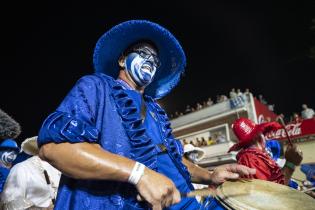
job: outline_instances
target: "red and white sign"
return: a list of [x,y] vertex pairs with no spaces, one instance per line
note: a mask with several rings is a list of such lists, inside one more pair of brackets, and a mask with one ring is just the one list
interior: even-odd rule
[[[304,120],[301,122],[295,123],[291,123],[285,126],[288,133],[289,136],[293,139],[302,137],[306,136],[315,135],[315,118],[311,119]],[[266,134],[267,139],[271,139],[286,140],[286,133],[284,129],[278,129],[278,130],[270,132],[271,133]]]
[[270,111],[266,105],[261,103],[260,101],[255,98],[254,97],[254,102],[256,113],[258,124],[265,122],[267,118],[270,118],[271,121],[275,121],[275,120],[277,116],[274,112]]

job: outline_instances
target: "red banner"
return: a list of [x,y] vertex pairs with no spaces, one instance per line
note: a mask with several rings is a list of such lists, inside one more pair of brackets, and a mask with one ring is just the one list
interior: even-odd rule
[[256,111],[257,120],[259,124],[266,121],[267,118],[269,117],[271,121],[275,121],[275,120],[277,116],[276,114],[268,109],[267,105],[261,103],[260,101],[255,98],[254,99],[254,103]]
[[[287,125],[286,124],[286,129],[289,135],[292,139],[299,138],[306,136],[315,135],[315,118],[311,118],[313,119],[302,120],[304,121],[296,123],[291,123]],[[271,132],[266,135],[267,139],[271,139],[286,140],[286,134],[284,129],[279,129],[275,131],[273,131]]]

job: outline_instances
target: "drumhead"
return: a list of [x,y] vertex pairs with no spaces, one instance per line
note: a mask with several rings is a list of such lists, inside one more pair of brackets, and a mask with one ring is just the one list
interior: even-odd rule
[[255,179],[247,180],[229,181],[225,182],[218,187],[217,192],[216,199],[224,206],[228,209],[243,210],[269,210],[273,209],[280,210],[287,210],[291,209],[296,210],[308,210],[315,209],[315,200],[309,196],[302,192],[293,189],[287,186],[267,181]]

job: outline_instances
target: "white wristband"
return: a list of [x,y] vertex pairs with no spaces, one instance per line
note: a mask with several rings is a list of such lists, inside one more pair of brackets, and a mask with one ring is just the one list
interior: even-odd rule
[[137,184],[144,173],[145,167],[146,166],[138,162],[136,162],[128,179],[128,182],[135,185]]

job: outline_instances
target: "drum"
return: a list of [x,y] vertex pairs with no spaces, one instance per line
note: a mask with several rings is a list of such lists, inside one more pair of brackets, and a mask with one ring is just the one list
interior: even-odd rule
[[224,183],[218,187],[216,192],[214,205],[222,205],[223,208],[230,210],[275,210],[308,210],[315,209],[315,199],[309,196],[304,193],[291,188],[287,186],[267,181],[255,179],[248,180],[228,181]]

